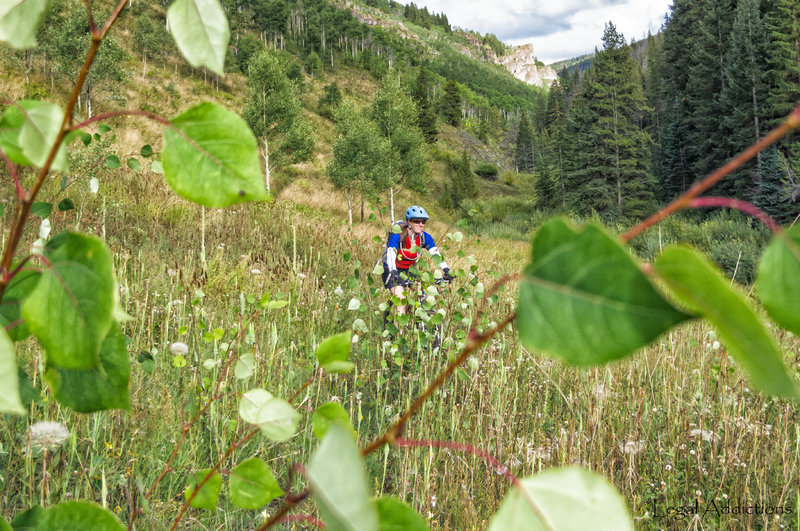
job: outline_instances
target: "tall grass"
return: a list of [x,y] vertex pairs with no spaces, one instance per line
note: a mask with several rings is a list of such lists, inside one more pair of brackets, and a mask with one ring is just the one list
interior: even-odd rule
[[[7,417],[0,428],[0,498],[6,519],[33,504],[90,498],[129,518],[131,500],[147,490],[167,463],[184,424],[210,396],[229,349],[256,354],[255,374],[247,380],[226,379],[226,394],[192,427],[168,474],[137,521],[137,528],[164,529],[179,511],[187,478],[194,470],[211,466],[246,429],[238,417],[238,393],[258,386],[287,399],[315,372],[314,350],[320,339],[351,327],[355,318],[363,318],[370,332],[360,333],[352,351],[357,370],[345,376],[320,376],[294,401],[304,417],[299,435],[278,445],[257,437],[241,447],[223,467],[223,474],[244,458],[258,456],[266,460],[286,489],[301,489],[303,479],[288,472],[292,463],[307,461],[316,444],[309,422],[315,407],[329,401],[340,401],[350,414],[362,445],[383,431],[446,364],[467,326],[453,316],[472,317],[479,299],[477,281],[488,287],[501,272],[520,270],[527,258],[527,244],[485,237],[467,237],[461,243],[438,238],[453,269],[466,271],[439,300],[448,313],[442,329],[447,347],[438,352],[413,346],[397,361],[382,331],[380,304],[387,298],[378,278],[368,275],[384,244],[385,222],[367,222],[350,229],[327,210],[284,202],[205,211],[205,234],[201,230],[201,210],[164,192],[162,183],[148,176],[109,181],[98,196],[84,195],[79,211],[53,214],[54,232],[76,226],[105,236],[114,253],[123,308],[135,319],[125,324],[132,364],[132,410],[80,415],[59,407],[42,384],[41,351],[31,340],[19,344],[21,362],[43,399],[30,405],[30,418]],[[800,445],[796,410],[787,403],[754,392],[707,326],[695,323],[669,333],[627,361],[587,370],[575,369],[521,347],[512,329],[496,337],[431,399],[405,429],[406,438],[457,441],[487,450],[504,462],[519,477],[558,465],[579,464],[605,475],[622,492],[640,528],[797,528]],[[437,529],[479,529],[485,527],[509,487],[507,480],[473,456],[449,449],[389,449],[368,456],[367,465],[375,494],[394,493],[413,505]],[[707,513],[698,521],[653,519],[653,508],[692,504],[697,497],[702,508],[710,504],[793,506],[793,515],[775,516]],[[225,490],[217,512],[191,510],[183,523],[185,528],[253,528],[275,509],[277,501],[261,512],[236,509]],[[26,431],[33,420],[64,421],[73,436],[60,450],[45,456],[30,446]],[[257,314],[248,325],[247,295],[289,299],[289,306]],[[514,308],[514,287],[509,285],[488,308],[486,321],[497,320]],[[780,333],[789,364],[798,370],[799,339]],[[168,349],[177,340],[190,346],[184,367]],[[156,368],[149,375],[137,358],[142,351],[153,355]],[[364,305],[356,312],[347,310],[351,297]],[[473,254],[478,268],[473,277],[468,256]],[[206,261],[200,260],[201,241],[205,241]],[[300,511],[314,512],[310,503]]]

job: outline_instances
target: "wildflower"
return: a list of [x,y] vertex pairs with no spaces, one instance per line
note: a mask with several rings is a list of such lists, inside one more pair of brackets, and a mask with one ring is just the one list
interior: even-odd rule
[[714,341],[712,345],[712,349],[714,350],[718,350],[719,349],[721,345],[719,341]]
[[623,444],[620,444],[620,451],[627,455],[635,455],[643,451],[646,446],[645,441],[642,440],[638,441],[627,441]]
[[58,422],[48,421],[41,421],[32,425],[29,430],[29,437],[32,445],[41,447],[47,449],[53,450],[61,446],[70,436],[70,432],[64,424]]
[[699,429],[692,429],[689,434],[691,438],[695,438],[699,436],[705,441],[714,442],[717,438],[716,434],[712,431],[705,430]]
[[260,275],[261,273],[262,272],[258,269],[252,269],[251,272],[251,274],[256,275]]
[[301,279],[301,280],[307,278],[307,276],[306,275],[302,273],[298,273],[297,276],[297,277]]
[[178,273],[178,271],[172,268],[168,268],[167,271],[168,276],[171,277],[175,277]]
[[170,352],[174,355],[180,355],[184,356],[188,353],[189,349],[188,345],[182,342],[174,342],[169,346]]
[[337,286],[333,293],[338,296],[344,295],[343,294],[344,292],[340,286]]
[[672,466],[669,464],[668,463],[665,467],[666,472],[667,471],[671,471],[672,470]]

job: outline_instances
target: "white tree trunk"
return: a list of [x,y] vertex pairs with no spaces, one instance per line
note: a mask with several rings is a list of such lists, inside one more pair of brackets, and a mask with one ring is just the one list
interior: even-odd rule
[[352,195],[350,190],[349,188],[347,193],[348,209],[348,217],[349,225],[351,228],[353,224],[352,213]]
[[268,145],[268,141],[264,138],[264,153],[263,151],[265,162],[265,180],[266,188],[267,192],[270,192],[270,169],[269,162]]

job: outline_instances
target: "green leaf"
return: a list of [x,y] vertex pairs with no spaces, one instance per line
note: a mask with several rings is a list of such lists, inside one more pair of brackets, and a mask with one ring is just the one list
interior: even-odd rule
[[0,394],[0,413],[4,413],[25,414],[26,412],[21,400],[15,351],[11,340],[3,328],[0,328],[0,387],[3,391]]
[[254,369],[255,357],[253,353],[247,353],[240,356],[235,365],[234,372],[236,378],[241,379],[249,378],[252,374]]
[[307,474],[312,493],[319,507],[321,515],[326,524],[326,529],[331,531],[348,530],[373,531],[378,529],[378,511],[369,499],[369,489],[363,460],[354,440],[346,428],[334,423],[330,427],[317,450],[312,457],[308,465]]
[[797,335],[800,335],[800,270],[800,225],[794,225],[785,232],[775,236],[767,247],[762,256],[759,265],[756,286],[759,296],[768,313],[776,323]]
[[137,360],[141,365],[144,372],[148,374],[153,374],[155,367],[155,362],[153,356],[149,352],[145,351],[141,351],[137,356]]
[[747,303],[745,297],[731,286],[729,281],[706,257],[687,247],[674,246],[666,249],[654,263],[655,270],[676,296],[711,322],[728,350],[748,374],[753,384],[763,392],[795,399],[800,399],[796,382],[783,364],[781,352],[766,327]]
[[53,206],[50,202],[36,202],[31,205],[30,213],[34,216],[38,217],[41,219],[47,218],[51,214]]
[[44,520],[47,512],[43,507],[36,505],[24,511],[19,513],[13,518],[11,523],[12,527],[15,531],[20,531],[37,530]]
[[546,471],[531,477],[519,480],[523,491],[513,486],[502,503],[500,508],[491,520],[487,531],[503,531],[510,530],[523,531],[589,529],[596,531],[621,531],[634,529],[631,517],[622,497],[606,479],[595,473],[576,467],[566,467]]
[[120,167],[121,167],[121,162],[118,156],[112,154],[107,157],[105,163],[106,167],[110,169],[116,169]]
[[14,341],[20,341],[26,338],[31,334],[28,325],[22,318],[21,311],[21,307],[24,300],[34,289],[39,280],[41,273],[37,271],[22,269],[13,277],[7,286],[0,304],[0,325],[4,328],[8,327],[11,323],[17,323],[14,327],[8,330],[9,337]]
[[528,348],[549,353],[575,365],[599,364],[626,356],[652,341],[669,328],[688,319],[688,315],[673,308],[654,288],[626,249],[596,224],[573,230],[564,220],[556,218],[549,221],[538,230],[533,242],[532,263],[526,267],[519,291],[519,314],[518,323],[520,339]]
[[165,128],[162,158],[164,172],[168,183],[179,195],[205,206],[220,207],[247,201],[264,200],[268,198],[264,185],[256,140],[246,122],[236,114],[217,104],[204,103],[190,109],[172,120],[173,127]]
[[153,162],[152,160],[150,167],[150,171],[157,174],[163,174],[164,172],[163,166],[162,162],[158,160],[154,160]]
[[2,203],[0,203],[0,218],[4,217],[5,205]]
[[98,127],[98,131],[102,134],[104,134],[110,131],[111,131],[111,127],[106,124],[102,124],[102,122]]
[[130,362],[125,342],[125,337],[119,325],[115,322],[101,345],[99,366],[86,369],[64,368],[48,359],[46,366],[45,377],[50,386],[54,396],[58,402],[78,412],[87,413],[103,410],[130,408],[128,385],[130,374]]
[[284,441],[292,437],[296,432],[301,416],[287,401],[275,397],[263,389],[255,389],[243,394],[239,410],[241,418],[251,424],[257,425],[264,435],[276,442]]
[[91,144],[92,140],[92,135],[84,132],[81,132],[81,137],[80,135],[81,140],[84,145],[84,146],[88,146]]
[[[12,162],[25,166],[33,166],[42,167],[45,163],[51,148],[57,137],[63,121],[64,112],[58,105],[34,100],[21,100],[7,107],[0,121],[0,147]],[[62,142],[52,165],[52,170],[67,171],[66,150]]]
[[279,309],[284,307],[288,305],[290,301],[284,300],[273,300],[268,302],[267,302],[265,306],[266,309]]
[[75,205],[72,199],[68,198],[64,198],[58,203],[58,207],[60,211],[67,211],[71,210],[75,208]]
[[66,232],[56,236],[46,245],[44,254],[50,265],[42,274],[34,290],[27,296],[22,306],[22,315],[46,352],[49,365],[73,369],[93,369],[100,365],[100,345],[108,334],[112,321],[115,284],[110,254],[101,239],[83,234]]
[[384,496],[372,501],[378,511],[379,525],[379,531],[427,531],[430,529],[424,519],[417,512],[397,498],[392,496]]
[[142,147],[140,151],[141,156],[147,158],[153,155],[154,151],[151,145],[147,144]]
[[126,163],[127,167],[137,173],[142,170],[141,169],[141,164],[138,160],[134,158],[131,158],[127,159]]
[[82,501],[69,501],[60,503],[44,511],[44,515],[36,529],[41,530],[76,531],[123,531],[127,528],[123,527],[113,513],[93,503]]
[[194,473],[189,482],[184,492],[185,499],[188,501],[194,492],[198,491],[190,503],[190,507],[205,509],[215,512],[222,484],[222,479],[219,473],[214,470],[208,481],[197,491],[197,486],[203,481],[208,474],[212,472],[211,469],[203,469]]
[[5,0],[0,5],[0,41],[6,42],[15,49],[28,49],[37,46],[36,34],[49,6],[49,0]]
[[229,485],[231,498],[234,504],[245,509],[254,510],[260,508],[279,496],[283,495],[284,491],[279,486],[270,468],[260,459],[254,457],[244,461],[235,467],[231,472]]
[[11,526],[6,519],[1,516],[0,517],[0,531],[13,531],[13,530]]
[[224,63],[230,36],[230,32],[228,22],[221,5],[217,0],[175,0],[167,12],[167,18],[170,30],[181,53],[192,66],[196,67],[205,66],[220,76],[224,75]]
[[317,408],[314,412],[312,418],[312,429],[315,436],[322,439],[332,424],[336,423],[348,429],[350,433],[354,433],[350,418],[347,412],[341,404],[337,402],[329,402]]
[[349,372],[353,369],[354,364],[346,359],[349,357],[352,338],[352,332],[348,331],[324,339],[317,348],[316,353],[316,357],[319,364],[325,371],[333,373],[345,373]]

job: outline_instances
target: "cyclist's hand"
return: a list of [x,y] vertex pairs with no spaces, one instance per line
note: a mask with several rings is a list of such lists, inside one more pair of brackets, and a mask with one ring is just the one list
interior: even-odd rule
[[443,272],[442,280],[447,282],[450,283],[452,282],[452,277],[450,274],[450,270],[449,268],[445,268],[444,267]]

